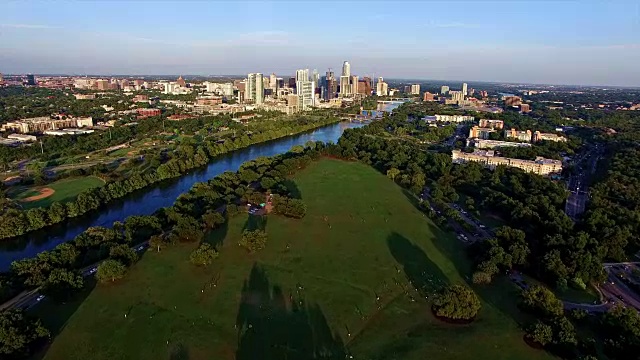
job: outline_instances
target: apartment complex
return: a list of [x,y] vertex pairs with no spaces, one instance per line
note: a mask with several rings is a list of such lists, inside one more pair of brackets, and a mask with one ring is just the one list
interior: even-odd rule
[[472,146],[478,149],[492,149],[500,147],[530,147],[533,146],[529,143],[510,142],[504,141],[491,140],[476,138],[472,138],[467,141],[467,146]]
[[493,150],[477,150],[472,153],[467,153],[457,150],[452,150],[452,159],[453,163],[477,162],[482,164],[492,170],[501,165],[519,168],[525,171],[545,176],[556,174],[562,173],[562,161],[538,157],[534,160],[525,160],[495,156]]
[[419,95],[420,93],[420,84],[412,84],[410,88],[410,93],[413,95]]
[[25,133],[44,132],[49,130],[53,130],[67,128],[76,128],[88,126],[93,126],[93,121],[92,117],[82,117],[76,118],[72,117],[66,118],[60,117],[54,118],[48,117],[40,117],[23,119],[16,121],[4,123],[0,129],[0,131],[11,131],[19,133]]
[[562,142],[566,142],[567,138],[564,137],[553,133],[543,133],[539,131],[535,131],[534,135],[533,136],[533,142],[537,142],[545,140],[546,141]]
[[480,119],[479,122],[479,127],[484,128],[503,129],[505,123],[501,120],[485,119]]
[[532,138],[532,134],[531,130],[520,131],[512,128],[513,129],[505,130],[505,138],[511,138],[516,139],[522,141],[530,142]]
[[422,120],[428,121],[449,122],[453,122],[458,123],[463,122],[474,121],[475,118],[473,116],[459,115],[443,115],[435,114],[437,115],[429,116],[425,116]]
[[496,131],[495,129],[476,126],[474,126],[470,129],[468,138],[472,139],[475,138],[485,139],[489,139],[491,133],[495,133]]

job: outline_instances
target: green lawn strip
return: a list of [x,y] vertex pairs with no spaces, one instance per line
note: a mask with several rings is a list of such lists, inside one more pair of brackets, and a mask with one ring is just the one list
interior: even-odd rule
[[[522,316],[515,306],[516,288],[508,280],[499,278],[495,285],[477,290],[483,301],[483,308],[475,323],[463,326],[445,324],[431,317],[428,300],[421,298],[407,279],[408,273],[414,282],[423,284],[428,295],[444,283],[464,283],[471,269],[462,246],[452,235],[441,231],[411,204],[400,188],[367,165],[322,159],[296,175],[294,181],[308,209],[306,217],[298,221],[269,214],[266,227],[269,238],[266,249],[250,255],[238,245],[248,215],[235,216],[225,227],[208,234],[208,241],[218,244],[221,254],[208,268],[196,268],[187,261],[196,244],[181,244],[156,252],[150,248],[122,282],[112,285],[98,285],[84,300],[81,296],[70,316],[56,316],[46,301],[36,310],[48,324],[65,324],[45,355],[44,359],[154,359],[170,357],[177,352],[188,353],[190,359],[234,359],[238,345],[237,317],[241,312],[243,287],[247,300],[258,299],[266,294],[255,289],[261,287],[271,299],[282,298],[290,309],[289,298],[314,312],[313,319],[326,320],[325,329],[338,335],[357,358],[402,359],[478,359],[527,359],[550,358],[545,352],[528,348],[517,325]],[[285,321],[286,328],[296,325]]]
[[[33,195],[40,188],[47,187],[52,189],[56,192],[48,197],[40,200],[29,202],[22,202],[21,205],[26,209],[41,207],[47,207],[56,201],[63,203],[73,200],[79,193],[88,189],[104,185],[104,181],[98,177],[90,176],[79,177],[63,179],[44,186],[32,187],[17,195],[15,198],[20,199]],[[23,195],[26,193],[32,195]]]

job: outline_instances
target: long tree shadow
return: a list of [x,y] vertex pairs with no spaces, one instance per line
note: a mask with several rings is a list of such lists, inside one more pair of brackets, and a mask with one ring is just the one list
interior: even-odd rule
[[387,244],[392,255],[401,266],[406,277],[413,286],[423,297],[427,297],[436,293],[449,283],[448,279],[436,264],[432,262],[423,250],[403,236],[394,232],[387,237]]
[[226,237],[228,232],[230,219],[229,219],[228,215],[225,215],[226,221],[217,228],[213,230],[208,231],[205,235],[205,242],[209,243],[214,247],[219,249],[221,248]]
[[288,195],[290,198],[301,199],[302,199],[302,195],[297,185],[293,180],[289,179],[285,179],[282,183],[287,189],[288,191]]
[[[434,223],[429,223],[429,228],[434,237],[433,243],[439,251],[452,261],[458,273],[475,292],[480,296],[482,300],[513,320],[521,327],[525,325],[526,319],[519,310],[517,306],[519,291],[509,280],[505,280],[499,277],[493,281],[501,283],[485,286],[476,286],[471,280],[473,269],[472,258],[472,254],[477,245],[466,247],[453,236],[449,232],[438,227]],[[403,193],[407,198],[417,209],[422,211],[416,196],[408,191],[403,190]]]
[[264,215],[259,215],[249,214],[245,223],[243,227],[243,231],[247,230],[250,231],[261,230],[266,231],[267,221],[268,221],[268,217]]
[[[77,293],[64,300],[55,300],[48,298],[29,309],[30,314],[42,320],[43,325],[50,331],[53,340],[65,328],[69,320],[74,314],[80,306],[95,288],[97,283],[94,277],[89,277],[84,279],[84,287]],[[32,356],[32,359],[40,359],[44,358],[51,343],[50,343]]]
[[318,304],[308,303],[300,293],[301,287],[296,290],[296,296],[290,293],[287,297],[280,286],[270,284],[266,274],[262,268],[254,263],[249,278],[244,282],[239,310],[237,315],[236,324],[238,331],[238,345],[236,355],[236,360],[248,360],[261,359],[270,360],[345,359],[347,351],[341,337],[331,329],[321,309]]

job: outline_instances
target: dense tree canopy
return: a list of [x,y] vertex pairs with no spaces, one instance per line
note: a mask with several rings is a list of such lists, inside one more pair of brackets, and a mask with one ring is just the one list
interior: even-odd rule
[[481,307],[480,301],[476,294],[469,288],[461,285],[451,285],[444,289],[435,299],[432,306],[434,312],[437,316],[455,320],[470,320],[474,319]]

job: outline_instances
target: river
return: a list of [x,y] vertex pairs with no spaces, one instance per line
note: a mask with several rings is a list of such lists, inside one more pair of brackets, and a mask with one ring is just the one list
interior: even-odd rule
[[226,171],[237,171],[242,163],[264,156],[272,156],[286,152],[293,146],[302,145],[309,141],[337,142],[345,129],[363,126],[361,124],[345,122],[326,126],[312,131],[255,145],[223,155],[215,159],[204,168],[194,170],[176,179],[170,180],[139,191],[112,203],[96,212],[84,216],[78,219],[73,219],[65,224],[60,224],[14,239],[0,241],[0,271],[8,270],[12,261],[35,256],[40,252],[52,249],[63,242],[70,241],[89,227],[97,226],[110,227],[116,221],[122,221],[126,218],[133,215],[150,215],[160,208],[170,206],[174,203],[178,196],[188,191],[195,183],[206,181]]

